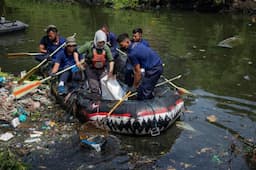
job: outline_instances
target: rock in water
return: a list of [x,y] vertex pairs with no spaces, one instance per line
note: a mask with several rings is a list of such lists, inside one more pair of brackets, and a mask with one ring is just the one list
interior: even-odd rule
[[242,39],[238,36],[232,36],[234,37],[230,37],[222,41],[217,44],[218,47],[228,48],[232,48],[241,44],[242,43]]

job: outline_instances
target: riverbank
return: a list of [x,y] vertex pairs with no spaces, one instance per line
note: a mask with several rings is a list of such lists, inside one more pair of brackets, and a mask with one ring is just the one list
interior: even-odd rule
[[[246,13],[253,14],[256,12],[256,1],[254,0],[232,0],[228,1],[212,0],[202,0],[186,1],[170,0],[172,1],[166,0],[151,0],[147,1],[143,0],[137,0],[129,1],[125,0],[121,1],[107,0],[75,0],[78,2],[83,4],[92,5],[103,5],[112,8],[120,9],[125,8],[140,10],[149,9],[153,10],[155,9],[159,10],[163,8],[166,9],[174,9],[193,10],[203,12],[242,12]],[[74,0],[65,0],[68,2],[74,2]]]

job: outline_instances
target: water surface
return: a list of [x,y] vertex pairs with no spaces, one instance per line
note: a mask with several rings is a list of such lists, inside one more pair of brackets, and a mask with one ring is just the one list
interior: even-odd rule
[[[175,126],[175,125],[158,137],[134,137],[118,135],[124,148],[134,156],[151,160],[149,168],[164,169],[172,168],[181,169],[251,169],[255,168],[247,158],[245,151],[248,146],[245,141],[256,143],[256,56],[256,27],[249,24],[250,20],[249,16],[226,14],[205,14],[190,12],[166,10],[160,11],[144,11],[116,10],[104,8],[75,5],[52,4],[42,1],[8,0],[1,9],[8,20],[20,20],[30,25],[26,32],[0,36],[0,66],[4,71],[16,74],[23,70],[27,70],[37,64],[32,57],[9,59],[5,53],[16,52],[33,52],[37,51],[39,40],[44,34],[43,29],[50,24],[56,25],[64,37],[77,33],[78,45],[93,38],[94,33],[102,24],[107,23],[115,34],[126,32],[131,35],[132,28],[141,27],[144,32],[144,36],[149,42],[152,48],[160,54],[165,64],[165,76],[170,78],[182,73],[183,78],[174,82],[174,83],[193,92],[196,97],[184,97],[187,109],[186,113],[181,117],[181,121],[193,129],[182,129]],[[218,42],[233,36],[238,36],[243,40],[230,49],[217,47]],[[217,119],[216,123],[210,123],[205,119],[210,115],[215,115]],[[79,161],[72,159],[73,163],[67,164],[72,168],[78,168]],[[124,164],[128,161],[116,161],[112,168],[118,169],[118,165]],[[144,161],[143,165],[148,164]]]

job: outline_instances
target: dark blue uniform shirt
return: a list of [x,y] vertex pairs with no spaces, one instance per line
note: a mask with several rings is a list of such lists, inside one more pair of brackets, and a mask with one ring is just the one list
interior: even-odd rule
[[150,47],[149,44],[145,39],[141,39],[140,43],[144,44],[145,46]]
[[[46,49],[48,54],[51,54],[53,52],[60,46],[64,43],[65,43],[66,39],[62,37],[60,37],[59,42],[59,44],[57,45],[52,42],[48,37],[49,36],[45,36],[41,39],[40,44],[43,44],[44,45]],[[53,55],[52,58],[53,62],[56,58],[56,55]],[[58,51],[62,51],[61,49]]]
[[117,45],[116,36],[113,32],[109,32],[109,34],[107,36],[107,42],[110,43],[111,47],[110,45],[111,52],[113,57],[116,57],[117,53],[116,49],[118,44]]
[[67,50],[64,50],[60,51],[60,52],[56,54],[56,59],[55,63],[59,63],[60,65],[59,70],[60,70],[73,65],[75,64],[75,62],[73,54],[72,55],[68,55],[66,51]]
[[141,43],[132,43],[128,48],[128,57],[132,65],[134,66],[138,64],[140,64],[140,67],[145,69],[145,71],[152,69],[154,67],[162,64],[162,62],[158,54],[150,48]]

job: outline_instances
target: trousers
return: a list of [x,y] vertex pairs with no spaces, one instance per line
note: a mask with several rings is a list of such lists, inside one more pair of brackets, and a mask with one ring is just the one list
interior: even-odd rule
[[138,88],[137,91],[137,99],[139,100],[150,99],[154,97],[153,94],[154,89],[160,77],[163,72],[163,68],[162,64],[160,65],[154,66],[154,67],[150,69],[145,71],[145,74],[143,78],[142,79],[141,83]]

